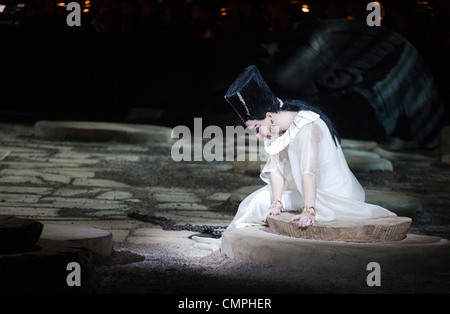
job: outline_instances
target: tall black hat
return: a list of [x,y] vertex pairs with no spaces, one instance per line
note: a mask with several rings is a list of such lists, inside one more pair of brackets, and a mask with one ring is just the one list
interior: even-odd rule
[[[270,89],[262,77],[258,69],[255,65],[249,65],[237,78],[230,86],[224,97],[236,111],[243,121],[251,120],[261,116],[268,112],[278,111],[282,105],[281,100],[276,97]],[[274,110],[275,107],[278,110]]]

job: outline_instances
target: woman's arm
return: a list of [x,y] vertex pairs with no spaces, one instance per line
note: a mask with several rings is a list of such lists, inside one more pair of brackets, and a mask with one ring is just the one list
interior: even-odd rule
[[271,183],[271,187],[272,191],[273,201],[279,200],[281,201],[283,191],[284,187],[284,179],[279,171],[274,171],[270,173]]
[[300,164],[300,168],[302,179],[302,185],[304,202],[303,212],[299,215],[294,216],[290,221],[294,221],[299,220],[298,224],[300,228],[306,228],[309,226],[314,224],[315,220],[315,208],[317,189],[316,177],[318,158],[318,146],[322,137],[322,133],[319,126],[312,122],[310,125],[305,126],[301,132],[303,132],[299,138],[300,142],[301,155]]
[[[272,192],[272,200],[275,201],[279,200],[281,202],[283,192],[284,188],[284,179],[278,169],[276,171],[272,171],[270,174],[270,180]],[[267,216],[269,215],[273,215],[280,214],[281,210],[278,208],[274,206],[268,205],[270,206],[268,210],[264,213],[262,220],[262,222],[267,223]],[[279,204],[275,204],[273,205],[278,205],[279,207]]]
[[304,203],[303,212],[299,215],[292,217],[290,221],[291,222],[298,220],[298,226],[301,228],[306,228],[314,224],[315,220],[315,206],[317,189],[316,186],[316,176],[308,173],[302,176],[302,182],[304,199]]
[[317,189],[316,186],[316,179],[315,175],[309,174],[307,173],[302,176],[302,181],[304,200],[304,210],[302,213],[291,218],[290,222],[297,221],[298,219],[298,226],[301,228],[306,228],[314,224],[315,220],[315,206]]
[[317,188],[316,187],[316,178],[314,175],[307,173],[302,176],[302,181],[304,200],[304,206],[309,207],[315,207],[316,199]]

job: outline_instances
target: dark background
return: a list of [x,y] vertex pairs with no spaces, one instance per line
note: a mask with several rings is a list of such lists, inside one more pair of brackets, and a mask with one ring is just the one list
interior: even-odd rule
[[[0,1],[8,7],[0,15],[0,120],[5,121],[33,122],[44,119],[87,120],[162,124],[170,126],[186,123],[195,116],[215,117],[228,124],[233,112],[222,97],[227,88],[244,67],[267,56],[267,51],[260,45],[278,42],[295,22],[311,19],[332,19],[337,18],[367,20],[366,4],[371,1],[347,1],[325,0],[295,1],[259,0],[102,0],[78,1],[83,8],[81,27],[69,27],[65,21],[69,13],[64,5],[71,1],[38,0],[34,1]],[[399,33],[414,45],[428,64],[443,102],[449,108],[449,68],[450,43],[449,20],[450,2],[441,0],[413,1],[391,0],[381,2],[383,9],[382,25]],[[301,11],[305,4],[310,12]]]

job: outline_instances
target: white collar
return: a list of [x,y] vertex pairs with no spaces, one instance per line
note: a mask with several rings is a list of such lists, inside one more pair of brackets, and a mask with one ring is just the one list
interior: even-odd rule
[[294,118],[291,124],[284,134],[277,138],[272,140],[265,138],[264,141],[264,146],[267,153],[271,155],[279,153],[282,150],[293,140],[302,127],[319,119],[320,115],[312,111],[299,111],[297,115]]

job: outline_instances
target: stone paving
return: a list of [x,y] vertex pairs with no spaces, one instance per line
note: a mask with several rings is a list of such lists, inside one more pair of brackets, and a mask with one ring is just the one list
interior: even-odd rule
[[[212,193],[208,194],[200,188],[189,188],[154,186],[136,186],[120,181],[121,175],[115,175],[115,179],[109,179],[111,173],[121,173],[123,166],[132,167],[133,163],[151,162],[158,158],[158,163],[169,163],[170,156],[151,155],[154,147],[169,149],[172,142],[131,144],[112,141],[106,142],[82,142],[58,140],[36,137],[33,129],[23,126],[18,134],[14,126],[4,126],[1,136],[0,157],[0,214],[10,214],[39,220],[90,226],[110,230],[113,234],[114,241],[125,241],[131,230],[140,224],[136,221],[127,218],[127,213],[142,206],[145,196],[145,203],[152,203],[153,215],[175,220],[180,223],[199,223],[226,224],[232,219],[233,213],[219,213],[208,210],[211,204],[219,204],[230,199],[241,199],[247,195],[248,191],[240,189]],[[348,162],[353,167],[363,167],[365,161],[369,172],[379,165],[379,170],[393,171],[390,162],[367,150],[376,148],[376,144],[346,140],[344,146],[346,155],[359,158],[356,162]],[[225,162],[218,167],[225,171],[231,169],[240,170],[235,163]],[[249,162],[260,166],[264,161],[257,161]],[[192,163],[191,167],[203,167]],[[94,130],[98,130],[98,125],[94,124]],[[250,165],[250,169],[257,167]]]
[[[26,218],[106,229],[112,232],[114,241],[125,241],[134,228],[138,227],[140,223],[127,217],[128,212],[141,209],[146,206],[152,207],[152,215],[174,220],[178,223],[189,223],[200,224],[205,223],[226,225],[233,218],[234,212],[211,211],[209,207],[229,201],[234,207],[246,196],[261,185],[246,186],[214,192],[206,191],[203,187],[139,186],[127,183],[127,174],[122,171],[140,163],[155,163],[167,165],[172,162],[168,153],[172,143],[166,136],[164,140],[137,143],[133,137],[129,140],[122,136],[113,137],[116,141],[92,141],[93,135],[89,135],[84,142],[52,139],[50,130],[45,137],[35,135],[42,132],[42,121],[33,128],[26,126],[4,125],[0,130],[0,214],[12,214]],[[344,139],[342,146],[352,171],[393,171],[392,163],[387,159],[380,157],[380,153],[386,156],[393,154],[380,149],[375,142],[356,141]],[[420,200],[390,191],[377,191],[367,190],[368,201],[396,209],[407,207],[406,215],[411,216],[421,209]],[[189,163],[189,167],[209,175],[213,166],[220,172],[230,171],[253,173],[254,181],[260,183],[255,172],[265,161],[258,161],[207,163]],[[124,132],[140,138],[128,125]],[[92,134],[99,130],[99,123],[92,123]],[[156,148],[166,152],[166,154],[152,154]],[[81,127],[85,131],[90,123],[83,123]],[[147,137],[151,133],[152,127],[145,130]],[[161,134],[163,127],[158,127],[155,132]],[[57,130],[58,123],[54,122],[50,125]],[[111,130],[117,124],[108,125],[107,130]],[[82,135],[78,135],[78,140],[83,140]],[[115,134],[121,133],[119,128]]]
[[211,204],[222,202],[229,198],[230,193],[218,192],[207,195],[199,189],[156,186],[136,186],[120,181],[121,175],[114,175],[117,179],[107,179],[113,174],[123,171],[123,166],[132,167],[133,163],[152,162],[156,157],[161,164],[169,162],[170,156],[152,156],[152,150],[157,146],[166,150],[170,149],[170,142],[135,145],[111,141],[109,142],[81,143],[60,140],[56,141],[34,137],[33,129],[28,127],[18,128],[26,134],[14,133],[17,127],[7,126],[2,129],[0,152],[0,214],[13,214],[17,216],[55,223],[89,226],[109,230],[113,235],[114,242],[123,242],[141,223],[127,217],[128,212],[142,207],[143,202],[151,203],[154,215],[171,219],[175,218],[177,222],[203,223],[207,221],[222,225],[232,219],[232,214],[219,214],[208,211],[209,207],[202,203],[204,199]]
[[[1,124],[0,129],[0,215],[14,215],[19,217],[35,219],[43,223],[97,228],[111,232],[114,245],[175,243],[179,245],[194,245],[188,237],[194,233],[186,230],[174,232],[163,230],[160,226],[130,218],[128,213],[137,212],[145,215],[173,220],[179,225],[183,224],[225,226],[231,221],[241,200],[262,184],[257,173],[263,161],[245,162],[245,169],[240,162],[173,162],[170,153],[173,142],[167,139],[163,141],[129,142],[122,137],[115,138],[115,141],[96,140],[79,138],[73,139],[54,139],[47,133],[45,137],[36,136],[36,129],[29,125]],[[392,175],[379,175],[382,181],[396,175],[394,161],[403,160],[423,161],[425,166],[435,162],[439,157],[388,152],[373,142],[344,140],[342,145],[350,167],[362,179],[376,177],[376,173],[392,173]],[[413,196],[392,190],[390,186],[382,182],[370,184],[366,190],[368,201],[384,206],[402,215],[416,218],[424,215],[422,201]],[[448,224],[440,226],[435,222],[432,230],[448,235]],[[437,213],[446,222],[446,213]],[[207,256],[208,252],[198,252],[199,256]]]

